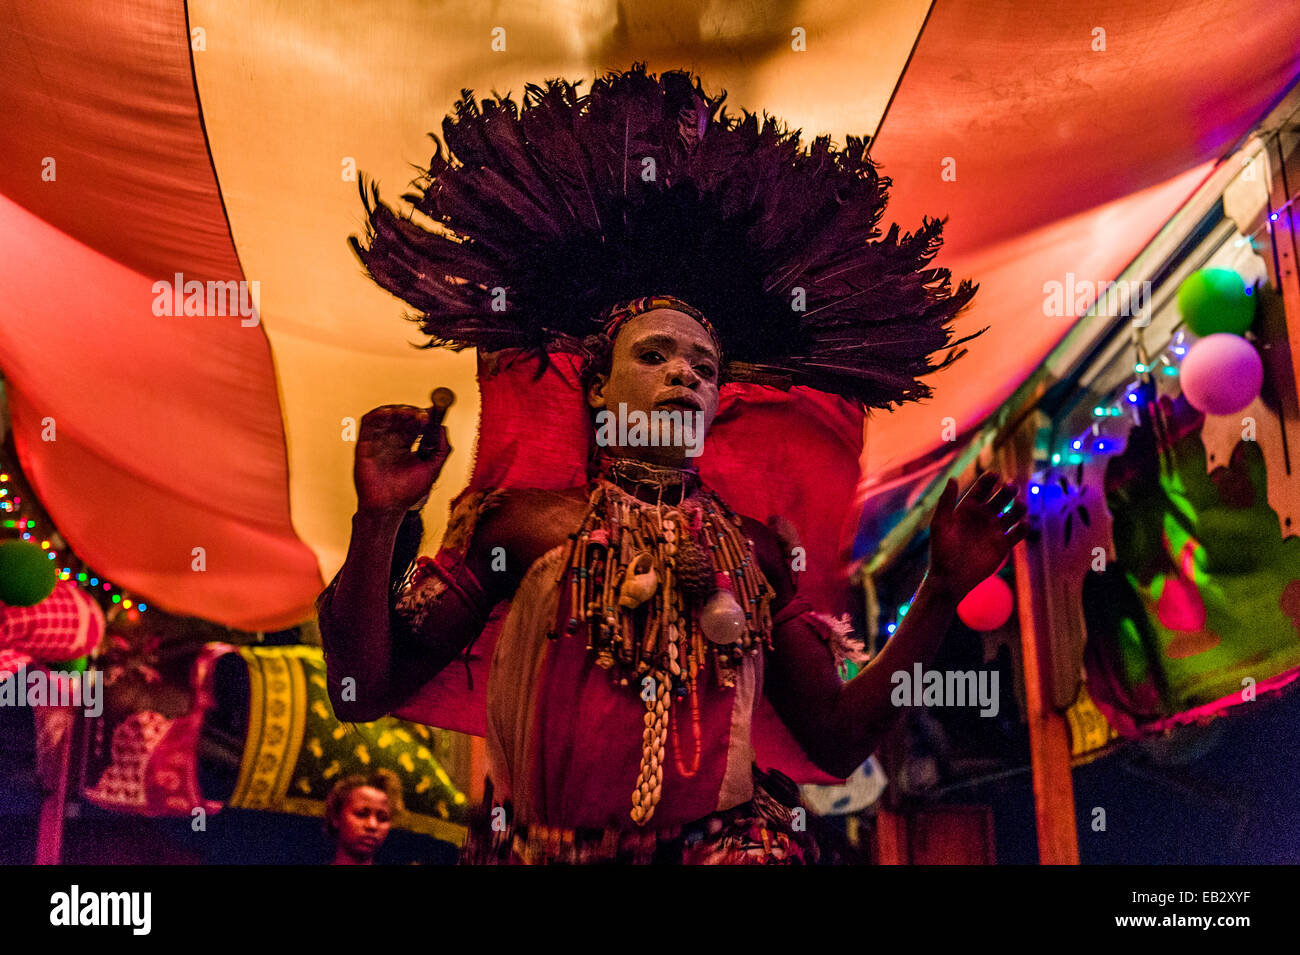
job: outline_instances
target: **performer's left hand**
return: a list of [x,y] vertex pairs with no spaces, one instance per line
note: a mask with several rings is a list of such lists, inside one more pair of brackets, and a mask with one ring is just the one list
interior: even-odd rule
[[996,572],[1016,544],[1028,534],[1029,526],[1024,519],[1027,509],[1014,483],[1001,484],[996,473],[986,472],[978,477],[958,502],[956,480],[950,478],[939,500],[930,522],[930,568],[927,576],[958,601],[982,581]]

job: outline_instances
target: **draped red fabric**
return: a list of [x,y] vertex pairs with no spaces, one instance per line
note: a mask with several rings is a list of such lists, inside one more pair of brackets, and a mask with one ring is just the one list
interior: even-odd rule
[[[806,553],[796,566],[799,590],[819,609],[839,615],[848,609],[850,597],[846,568],[855,520],[850,508],[858,481],[864,413],[838,398],[800,387],[787,392],[755,385],[731,384],[724,387],[718,413],[699,460],[700,475],[735,511],[762,521],[779,515],[794,524]],[[570,356],[560,355],[538,381],[534,379],[538,365],[532,359],[480,360],[481,412],[472,486],[563,488],[584,482],[594,426],[577,382],[576,364]],[[482,735],[486,728],[485,697],[487,670],[501,618],[499,613],[471,652],[472,690],[464,668],[454,664],[434,680],[399,714],[404,718]],[[778,768],[800,782],[837,781],[813,766],[765,700],[754,718],[753,741],[760,765]]]
[[1045,317],[1043,283],[1074,275],[1092,281],[1112,281],[1183,204],[1219,159],[1227,156],[1300,75],[1300,3],[1110,0],[1080,4],[996,0],[979,4],[936,0],[870,151],[893,182],[887,217],[909,227],[924,215],[948,218],[938,264],[982,286],[958,330],[992,329],[971,345],[971,358],[933,377],[936,399],[870,420],[866,471],[872,479],[903,468],[944,444],[942,418],[953,417],[962,436],[994,412],[1071,328],[1073,319]]
[[160,608],[249,629],[288,627],[311,617],[313,598],[323,585],[315,557],[297,538],[290,519],[284,434],[274,368],[264,330],[236,316],[161,316],[154,314],[155,282],[243,280],[206,144],[193,82],[184,4],[168,0],[91,4],[71,2],[8,5],[0,23],[0,60],[8,67],[0,111],[0,359],[7,381],[14,437],[22,465],[51,518],[76,553],[101,575]]
[[[301,623],[323,583],[313,556],[292,532],[281,408],[272,358],[262,328],[153,316],[151,287],[177,273],[199,281],[243,278],[213,172],[195,91],[185,5],[177,0],[51,1],[4,4],[0,23],[0,59],[7,67],[0,125],[0,361],[14,398],[16,440],[42,501],[75,550],[100,572],[160,607],[254,630]],[[1300,73],[1300,6],[1288,3],[1108,0],[1083,6],[1007,0],[978,4],[935,2],[871,152],[894,182],[887,218],[914,229],[923,214],[949,217],[938,264],[982,284],[960,331],[993,324],[965,361],[934,377],[936,400],[873,417],[867,471],[891,477],[941,447],[944,417],[955,418],[959,436],[971,433],[1068,331],[1071,321],[1041,315],[1042,284],[1071,272],[1088,281],[1113,279]],[[332,56],[312,59],[326,81],[321,97],[356,84],[352,61]],[[206,569],[195,570],[194,548],[202,547]],[[467,78],[479,70],[471,55],[462,65]],[[293,50],[296,33],[278,37]]]

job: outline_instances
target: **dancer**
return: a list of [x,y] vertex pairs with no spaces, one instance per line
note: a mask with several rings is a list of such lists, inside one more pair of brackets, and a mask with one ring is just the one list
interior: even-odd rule
[[[561,81],[529,90],[529,107],[464,99],[443,129],[462,165],[435,155],[419,209],[456,230],[460,238],[431,235],[379,204],[371,211],[370,247],[353,244],[375,279],[421,309],[430,344],[523,352],[577,351],[594,434],[588,481],[564,491],[479,487],[457,499],[439,554],[411,562],[420,505],[452,450],[440,426],[433,455],[411,450],[430,423],[426,409],[388,405],[369,412],[361,423],[354,474],[359,503],[346,563],[318,602],[332,699],[340,719],[370,720],[398,708],[472,643],[498,602],[511,601],[491,662],[487,687],[489,791],[461,855],[465,862],[814,862],[819,856],[797,804],[754,765],[749,728],[756,700],[765,695],[810,758],[829,773],[845,777],[868,757],[897,714],[890,702],[891,674],[932,658],[964,593],[993,572],[1027,530],[1015,488],[985,474],[959,499],[951,481],[932,516],[930,570],[893,638],[857,678],[841,684],[834,666],[844,635],[797,594],[788,541],[757,520],[736,513],[701,480],[695,461],[727,381],[810,386],[871,408],[929,395],[920,376],[959,357],[931,365],[929,353],[953,345],[946,326],[974,292],[967,282],[952,293],[944,271],[920,269],[938,249],[938,222],[911,236],[876,231],[886,188],[857,139],[838,155],[820,138],[808,156],[792,148],[790,136],[731,119],[682,72],[649,78],[639,66],[599,81],[586,98]],[[619,177],[648,167],[656,173],[649,187]]]

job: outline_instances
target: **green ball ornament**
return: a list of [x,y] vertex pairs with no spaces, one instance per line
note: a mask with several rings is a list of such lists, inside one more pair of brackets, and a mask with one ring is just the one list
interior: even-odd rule
[[31,606],[41,602],[52,593],[56,583],[56,570],[53,563],[42,549],[28,542],[12,539],[0,542],[0,601],[12,606]]
[[1200,338],[1216,333],[1244,334],[1254,320],[1256,299],[1238,273],[1230,269],[1212,268],[1196,271],[1182,283],[1177,294],[1178,308],[1188,328]]

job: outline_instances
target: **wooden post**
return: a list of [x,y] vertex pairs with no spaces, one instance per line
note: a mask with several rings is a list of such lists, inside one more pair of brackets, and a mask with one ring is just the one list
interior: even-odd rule
[[34,708],[37,739],[37,774],[43,792],[38,821],[38,834],[35,861],[37,865],[56,865],[61,863],[64,818],[70,771],[73,736],[80,711],[73,707],[51,706],[38,706]]
[[[1273,391],[1279,402],[1278,413],[1283,449],[1281,467],[1269,469],[1270,503],[1278,511],[1284,537],[1295,534],[1300,528],[1300,507],[1296,506],[1300,486],[1300,418],[1297,414],[1297,384],[1300,380],[1300,272],[1296,234],[1297,210],[1291,199],[1292,194],[1300,191],[1300,151],[1289,138],[1284,143],[1282,133],[1275,132],[1267,138],[1267,153],[1270,172],[1268,208],[1260,214],[1258,225],[1266,229],[1268,243],[1261,243],[1260,254],[1264,258],[1269,276],[1281,299],[1282,309],[1265,308],[1272,303],[1266,299],[1259,302],[1260,312],[1255,328]],[[1295,117],[1294,111],[1281,126],[1288,130]],[[1290,108],[1298,109],[1294,96]],[[1274,212],[1277,220],[1269,219]]]
[[876,865],[908,865],[907,836],[907,818],[903,813],[881,806],[876,813],[876,847],[877,857],[875,861]]
[[[1046,565],[1040,544],[1025,540],[1013,549],[1018,617],[1020,625],[1036,819],[1040,862],[1049,865],[1077,865],[1079,860],[1068,727],[1065,715],[1052,704],[1051,682],[1055,668],[1051,642],[1053,625],[1041,596]],[[1003,478],[1016,480],[1022,493],[1026,493],[1033,471],[1034,417],[1029,415],[1001,451]]]

